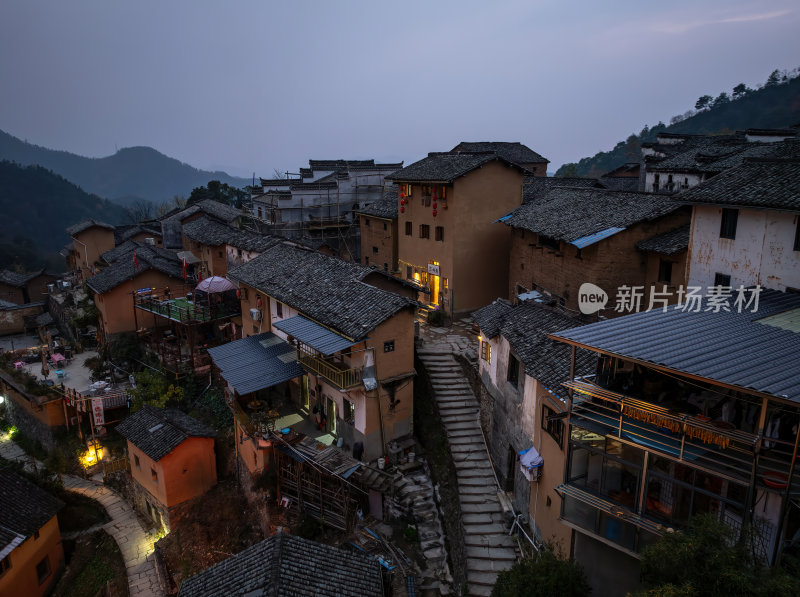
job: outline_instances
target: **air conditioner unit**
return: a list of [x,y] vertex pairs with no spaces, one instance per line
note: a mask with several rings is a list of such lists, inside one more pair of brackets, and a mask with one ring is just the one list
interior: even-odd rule
[[262,316],[261,311],[260,311],[256,308],[250,308],[250,313],[252,320],[256,321],[260,321]]
[[145,244],[150,245],[155,245],[155,238],[153,237],[146,237],[145,240]]

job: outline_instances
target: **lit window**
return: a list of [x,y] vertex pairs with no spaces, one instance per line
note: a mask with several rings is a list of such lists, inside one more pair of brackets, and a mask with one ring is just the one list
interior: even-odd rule
[[720,233],[720,238],[735,239],[738,219],[739,210],[737,209],[723,208],[722,213]]
[[491,344],[487,341],[481,341],[481,358],[488,363],[491,363]]

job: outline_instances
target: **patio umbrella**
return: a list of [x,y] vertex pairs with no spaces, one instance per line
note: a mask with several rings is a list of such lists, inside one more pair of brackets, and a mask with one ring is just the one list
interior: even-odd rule
[[216,276],[212,276],[202,280],[197,286],[195,290],[200,290],[209,294],[225,292],[226,291],[235,289],[235,286],[230,281],[223,277]]

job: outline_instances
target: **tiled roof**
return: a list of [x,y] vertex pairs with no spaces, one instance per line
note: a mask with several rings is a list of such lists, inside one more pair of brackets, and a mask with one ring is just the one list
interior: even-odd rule
[[74,236],[93,227],[99,227],[108,229],[114,231],[115,227],[109,224],[92,219],[88,219],[67,228],[66,231],[70,236]]
[[404,162],[394,163],[375,163],[373,159],[365,160],[309,160],[309,169],[301,168],[300,172],[303,176],[304,170],[311,171],[353,171],[376,170],[396,170],[402,168]]
[[509,161],[519,164],[538,163],[542,163],[546,164],[550,161],[520,142],[461,142],[451,150],[451,153],[470,153],[493,152]]
[[666,255],[671,255],[688,249],[690,232],[690,224],[682,226],[664,233],[639,241],[636,245],[638,249]]
[[260,182],[261,186],[273,187],[284,186],[289,186],[291,179],[284,178],[276,179],[268,179],[260,178]]
[[184,225],[182,229],[185,236],[196,242],[210,246],[218,246],[223,244],[248,251],[255,251],[260,252],[278,241],[275,237],[267,236],[251,231],[231,227],[209,217],[200,217]]
[[173,214],[168,215],[165,219],[182,221],[187,218],[199,212],[202,212],[218,219],[223,222],[232,223],[242,216],[242,212],[232,207],[210,199],[207,199],[190,206]]
[[637,192],[639,189],[639,179],[634,177],[607,177],[605,176],[600,178],[600,184],[604,187],[610,190],[620,191]]
[[29,273],[22,274],[8,270],[4,270],[0,271],[0,283],[4,283],[12,286],[21,288],[26,286],[29,281],[44,273],[44,269],[38,271]]
[[523,203],[527,203],[538,200],[552,189],[558,187],[589,188],[603,188],[598,179],[594,178],[570,177],[555,177],[531,176],[524,179],[523,188]]
[[396,188],[392,190],[385,190],[380,200],[372,202],[354,210],[355,213],[386,219],[394,219],[398,217],[398,192]]
[[[63,503],[31,482],[17,474],[8,470],[0,470],[0,529],[5,529],[27,538],[37,531],[56,514],[63,507]],[[6,546],[0,544],[0,549]]]
[[[525,373],[538,381],[554,394],[559,395],[565,394],[560,384],[570,379],[570,347],[548,338],[547,334],[584,324],[582,320],[533,301],[527,301],[516,306],[505,315],[500,330],[501,335],[507,339],[514,352],[525,365]],[[579,350],[576,353],[576,375],[585,375],[596,371],[597,355],[591,351]]]
[[[103,258],[113,251],[113,261],[108,267],[88,278],[86,283],[95,293],[102,294],[108,292],[126,281],[131,280],[148,269],[154,269],[174,278],[180,278],[182,274],[182,268],[175,251],[157,248],[152,246],[131,241],[126,241],[124,245],[104,254]],[[132,257],[135,250],[138,263],[138,271]]]
[[162,410],[149,406],[145,406],[140,410],[134,413],[117,426],[116,430],[134,445],[155,461],[159,461],[171,452],[185,440],[191,437],[215,437],[214,431],[179,410],[174,409]]
[[725,171],[706,181],[679,194],[679,199],[688,203],[728,205],[800,211],[800,159],[749,159],[739,166]]
[[306,182],[297,180],[293,180],[291,186],[292,191],[313,190],[338,189],[338,184],[335,180]]
[[[507,339],[515,354],[525,365],[526,373],[544,385],[548,390],[557,395],[563,393],[560,383],[569,380],[570,358],[569,347],[548,338],[547,334],[568,328],[583,325],[582,320],[533,301],[527,301],[514,306],[503,298],[496,301],[472,314],[482,333],[488,338],[493,338],[499,334]],[[576,354],[576,372],[583,374],[594,372],[597,358],[591,351],[579,350]]]
[[569,242],[613,228],[625,228],[639,222],[654,220],[681,208],[681,203],[667,196],[645,193],[619,192],[599,189],[571,188],[553,188],[539,200],[521,206],[501,219],[506,225],[531,231],[558,240]]
[[476,311],[471,314],[483,334],[488,338],[493,338],[499,334],[502,323],[505,316],[513,307],[511,303],[505,299],[499,298],[490,304]]
[[143,233],[147,234],[155,238],[161,238],[162,235],[161,230],[137,224],[135,225],[117,226],[114,232],[115,244],[119,245],[129,239],[138,234]]
[[800,403],[800,368],[797,357],[800,352],[800,333],[769,324],[769,316],[800,309],[800,294],[762,290],[757,310],[754,314],[751,308],[743,308],[740,314],[734,306],[734,299],[730,301],[730,312],[709,310],[696,312],[676,306],[637,313],[553,334],[572,344],[649,363],[701,378],[790,400]]
[[493,153],[482,153],[478,154],[468,153],[461,154],[445,153],[430,153],[427,157],[389,175],[385,179],[401,182],[428,182],[451,183],[455,180],[477,169],[488,162],[497,160],[514,165],[525,174],[530,174],[530,172],[512,162]]
[[373,270],[288,243],[281,243],[268,248],[264,253],[229,272],[228,277],[260,290],[297,310],[302,314],[354,340],[361,340],[373,329],[399,311],[415,304],[411,299],[368,285],[361,280]]
[[328,596],[351,597],[379,597],[383,595],[381,565],[374,556],[351,550],[347,551],[295,536],[280,532],[184,581],[180,588],[179,597],[215,597],[221,595],[230,595],[272,597],[309,597]]

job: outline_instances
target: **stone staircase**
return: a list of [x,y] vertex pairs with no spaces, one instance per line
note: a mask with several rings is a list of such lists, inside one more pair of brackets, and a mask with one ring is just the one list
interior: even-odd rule
[[469,595],[489,596],[499,572],[510,568],[518,557],[516,541],[508,534],[494,476],[479,425],[479,407],[471,387],[451,353],[452,347],[444,343],[428,344],[416,351],[424,365],[432,385],[440,416],[446,431],[457,476],[467,560],[467,590]]

